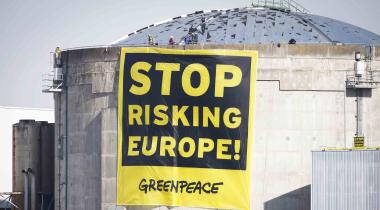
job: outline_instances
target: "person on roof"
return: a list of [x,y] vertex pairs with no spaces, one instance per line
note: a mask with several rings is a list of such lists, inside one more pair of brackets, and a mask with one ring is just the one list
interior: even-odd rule
[[197,44],[198,42],[198,34],[199,33],[195,32],[191,34],[192,42],[193,44]]
[[197,31],[197,29],[192,26],[194,25],[191,25],[190,29],[189,27],[189,33],[193,33]]
[[170,36],[169,43],[169,45],[175,45],[175,41],[173,36]]
[[201,21],[201,26],[202,36],[205,32],[206,26],[206,20],[204,16],[202,16]]
[[148,37],[148,41],[149,45],[154,45],[154,41],[153,36],[149,34]]
[[192,34],[189,32],[184,38],[185,45],[186,44],[191,44],[192,42]]

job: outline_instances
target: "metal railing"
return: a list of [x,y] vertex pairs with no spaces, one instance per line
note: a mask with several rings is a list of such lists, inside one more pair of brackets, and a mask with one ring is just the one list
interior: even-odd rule
[[349,88],[370,88],[370,89],[379,87],[380,85],[380,70],[376,69],[373,69],[372,64],[372,62],[374,58],[374,46],[366,46],[366,56],[365,54],[363,61],[364,59],[366,65],[364,74],[360,75],[357,75],[355,71],[353,72],[347,72],[346,75],[346,87]]
[[310,11],[305,8],[301,5],[295,1],[291,0],[255,0],[252,2],[252,6],[255,7],[273,8],[277,9],[288,10],[296,12],[306,13],[310,13]]
[[48,74],[43,74],[42,77],[42,92],[46,92],[44,93],[51,92],[60,92],[62,91],[63,83],[63,74],[56,71],[52,71]]
[[[51,71],[47,74],[43,74],[42,77],[42,92],[47,93],[52,93],[61,92],[63,87],[63,82],[64,78],[61,61],[61,50],[58,48],[56,48],[56,52],[54,53],[50,53],[50,65],[53,66],[53,70]],[[55,63],[54,64],[54,65],[51,64]]]
[[349,88],[353,88],[358,89],[363,88],[368,89],[377,88],[380,84],[380,79],[377,79],[378,76],[375,74],[378,72],[368,72],[368,70],[365,74],[360,77],[359,77],[353,72],[347,73],[346,76],[346,87]]

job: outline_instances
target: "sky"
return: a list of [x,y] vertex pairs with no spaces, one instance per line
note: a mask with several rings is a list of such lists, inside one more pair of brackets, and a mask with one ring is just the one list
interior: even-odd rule
[[[42,75],[49,73],[52,69],[50,54],[56,47],[67,48],[98,45],[106,45],[133,31],[159,21],[200,10],[231,8],[248,6],[251,1],[245,0],[153,0],[147,1],[119,0],[96,1],[92,0],[0,0],[0,106],[47,108],[53,108],[53,95],[48,93],[42,93]],[[380,9],[380,0],[318,0],[299,0],[296,1],[315,14],[336,19],[356,25],[376,33],[380,35],[380,26],[377,22],[380,18],[379,7]]]

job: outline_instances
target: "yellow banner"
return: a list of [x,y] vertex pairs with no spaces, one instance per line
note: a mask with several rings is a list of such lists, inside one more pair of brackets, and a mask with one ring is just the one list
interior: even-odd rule
[[120,59],[118,110],[118,154],[117,205],[157,205],[198,207],[228,209],[250,209],[250,181],[251,147],[253,139],[254,106],[257,57],[257,51],[219,50],[182,50],[151,48],[122,48]]

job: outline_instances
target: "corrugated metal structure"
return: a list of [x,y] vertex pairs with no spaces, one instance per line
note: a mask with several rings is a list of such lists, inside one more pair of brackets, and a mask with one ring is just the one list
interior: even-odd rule
[[349,210],[376,210],[380,209],[380,150],[354,150],[350,151],[344,150],[342,151],[316,151],[312,152],[312,188],[312,210],[336,210],[340,209]]
[[[54,156],[54,124],[42,121],[26,120],[20,120],[20,122],[13,125],[13,192],[21,192],[24,194],[15,196],[14,203],[22,209],[24,208],[27,202],[28,209],[34,210],[38,210],[42,208],[48,210],[54,207]],[[29,189],[26,191],[26,187]]]

